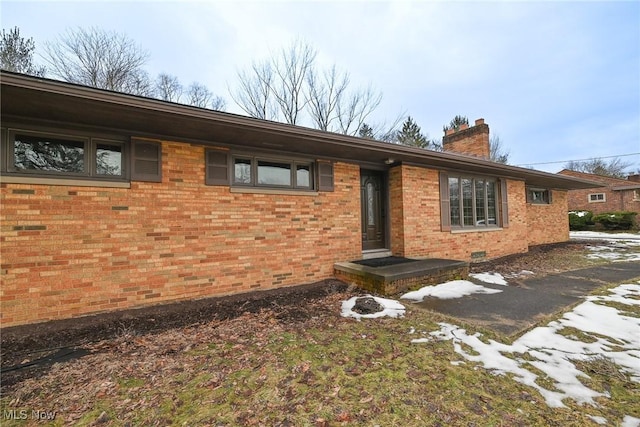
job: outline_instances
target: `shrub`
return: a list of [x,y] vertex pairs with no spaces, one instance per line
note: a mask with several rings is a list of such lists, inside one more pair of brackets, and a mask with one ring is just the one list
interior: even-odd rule
[[635,227],[636,223],[636,212],[628,212],[620,211],[618,212],[613,212],[600,214],[593,217],[593,221],[599,224],[604,228],[608,230],[628,230]]
[[585,230],[590,226],[594,225],[593,219],[593,213],[590,211],[569,211],[569,224],[570,230],[574,231]]

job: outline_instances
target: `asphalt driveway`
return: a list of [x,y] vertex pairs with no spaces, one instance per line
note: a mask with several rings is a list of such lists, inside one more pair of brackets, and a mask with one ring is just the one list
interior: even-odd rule
[[613,284],[640,278],[640,262],[619,262],[535,278],[509,280],[509,287],[482,282],[472,278],[468,279],[477,284],[503,292],[493,294],[474,294],[460,298],[446,300],[429,298],[414,305],[455,317],[472,324],[477,324],[507,335],[515,335],[533,326],[551,316],[565,311],[572,306],[582,301],[582,297],[607,284]]

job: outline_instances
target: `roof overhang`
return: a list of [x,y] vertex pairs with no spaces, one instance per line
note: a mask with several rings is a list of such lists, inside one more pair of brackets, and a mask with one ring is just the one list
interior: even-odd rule
[[598,187],[602,184],[576,178],[511,166],[453,153],[433,151],[393,144],[253,118],[93,88],[58,81],[2,71],[0,75],[2,121],[37,121],[118,132],[131,136],[150,137],[254,150],[275,150],[301,155],[371,164],[408,163],[437,169],[460,170],[470,173],[498,176],[524,181],[528,186],[559,189],[582,189]]
[[640,189],[640,183],[637,184],[620,186],[615,186],[611,187],[611,190],[616,191],[620,191],[633,190]]

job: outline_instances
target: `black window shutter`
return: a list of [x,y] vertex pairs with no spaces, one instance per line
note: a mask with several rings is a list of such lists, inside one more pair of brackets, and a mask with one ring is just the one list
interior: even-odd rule
[[503,228],[509,228],[509,221],[507,195],[507,181],[503,179],[500,182],[501,209],[502,225]]
[[206,162],[205,166],[206,170],[206,176],[205,181],[206,185],[229,186],[229,156],[227,152],[216,150],[206,150],[205,154]]
[[440,198],[441,231],[450,231],[451,229],[450,197],[449,191],[448,174],[444,172],[440,172],[439,176]]
[[135,181],[162,182],[162,149],[160,143],[143,140],[138,140],[132,139],[131,162],[131,179]]
[[553,190],[549,189],[547,190],[548,194],[548,203],[551,204],[552,204],[553,200],[552,202],[552,196]]
[[334,191],[334,170],[333,163],[327,162],[318,162],[318,191]]

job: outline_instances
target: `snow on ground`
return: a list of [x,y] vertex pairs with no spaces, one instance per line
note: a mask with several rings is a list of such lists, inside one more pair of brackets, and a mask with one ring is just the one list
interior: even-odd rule
[[[581,361],[596,357],[606,357],[614,362],[636,382],[640,382],[640,319],[606,304],[611,302],[629,306],[640,305],[640,281],[636,284],[625,284],[610,290],[610,294],[605,296],[591,296],[560,319],[545,326],[533,329],[509,345],[490,340],[486,342],[480,339],[480,334],[468,335],[466,330],[447,323],[440,323],[440,330],[429,333],[431,338],[413,339],[413,343],[425,342],[430,339],[451,340],[457,353],[467,360],[478,363],[498,374],[512,374],[517,381],[537,389],[550,407],[564,407],[563,399],[570,398],[579,403],[596,405],[594,398],[608,395],[591,389],[580,382],[579,378],[588,376],[577,368],[573,361]],[[535,383],[539,375],[527,367],[532,366],[546,375],[545,379],[554,381],[553,391]],[[577,329],[589,337],[584,342],[575,336],[559,334],[563,329],[570,327]],[[628,425],[635,425],[633,417],[629,417]]]
[[592,259],[604,259],[609,260],[614,262],[631,261],[640,261],[640,253],[636,252],[637,253],[621,251],[617,247],[600,246],[592,246],[587,248],[593,252],[589,254],[588,253],[587,258]]
[[508,286],[508,284],[504,277],[499,273],[478,273],[474,274],[469,274],[469,276],[486,283]]
[[456,280],[433,286],[426,286],[418,290],[409,292],[402,295],[400,298],[419,302],[423,300],[427,297],[433,297],[441,299],[451,299],[458,298],[476,293],[485,294],[493,294],[503,292],[500,290],[492,289],[464,280]]
[[534,275],[536,274],[532,271],[528,270],[522,270],[519,272],[506,274],[504,277],[508,279],[525,277]]
[[586,239],[609,240],[640,240],[640,233],[611,233],[588,231],[570,231],[570,239]]
[[573,231],[569,233],[572,239],[594,240],[603,240],[609,243],[606,245],[599,245],[587,246],[591,253],[586,257],[592,259],[604,259],[615,262],[626,261],[640,261],[640,253],[629,248],[640,246],[640,233],[610,233],[587,231]]
[[405,313],[405,307],[397,301],[373,296],[369,295],[365,295],[364,297],[370,297],[372,298],[383,307],[383,311],[363,315],[352,310],[355,304],[357,299],[363,297],[363,296],[356,296],[342,302],[342,310],[341,315],[344,317],[353,317],[359,320],[363,318],[376,318],[388,316],[394,318],[403,317]]

